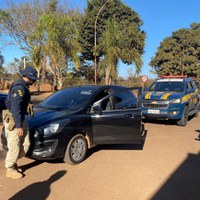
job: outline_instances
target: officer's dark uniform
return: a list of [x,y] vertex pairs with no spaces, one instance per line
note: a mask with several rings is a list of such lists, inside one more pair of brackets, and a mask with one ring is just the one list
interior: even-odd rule
[[17,82],[14,82],[10,87],[8,98],[7,107],[10,112],[11,112],[14,119],[16,129],[17,128],[22,128],[22,123],[24,120],[27,113],[27,109],[28,105],[30,102],[30,92],[28,87],[23,79],[21,79]]
[[[20,70],[20,72],[23,76],[23,78],[16,82],[15,82],[10,86],[9,90],[7,106],[8,110],[4,110],[3,116],[5,129],[5,133],[7,140],[7,144],[8,150],[6,155],[5,164],[6,169],[7,167],[6,176],[9,178],[18,179],[23,177],[22,174],[17,171],[16,163],[18,159],[24,156],[27,152],[30,146],[29,131],[28,125],[25,119],[25,115],[27,114],[27,107],[30,114],[34,112],[30,112],[30,92],[28,86],[34,83],[34,81],[38,80],[37,76],[37,72],[34,68],[30,67],[26,67],[24,70]],[[22,134],[19,135],[19,130]],[[24,129],[22,130],[19,129]]]

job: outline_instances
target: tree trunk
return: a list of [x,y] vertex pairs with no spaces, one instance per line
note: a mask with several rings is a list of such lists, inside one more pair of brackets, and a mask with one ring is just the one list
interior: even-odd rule
[[44,56],[43,61],[42,75],[41,80],[42,84],[44,84],[45,77],[46,67],[46,56]]
[[[40,90],[40,80],[38,80],[37,83],[37,91],[39,94]],[[38,77],[40,77],[40,70],[36,70],[38,71]]]
[[105,84],[110,84],[110,72],[111,72],[109,68],[107,67],[105,71],[106,74],[105,79]]

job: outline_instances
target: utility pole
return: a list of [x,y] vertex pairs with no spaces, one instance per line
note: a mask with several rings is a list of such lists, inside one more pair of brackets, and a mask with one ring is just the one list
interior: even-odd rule
[[95,20],[94,29],[94,66],[95,78],[94,76],[95,86],[97,83],[97,51],[96,53],[97,47],[97,37],[96,39],[97,31],[97,21],[100,14],[103,9],[109,1],[110,1],[112,0],[107,0],[102,6],[99,10]]

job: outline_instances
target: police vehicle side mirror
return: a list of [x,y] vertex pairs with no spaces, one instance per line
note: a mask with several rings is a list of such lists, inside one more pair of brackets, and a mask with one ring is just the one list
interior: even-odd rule
[[194,93],[195,91],[195,90],[191,88],[191,89],[188,90],[188,93]]

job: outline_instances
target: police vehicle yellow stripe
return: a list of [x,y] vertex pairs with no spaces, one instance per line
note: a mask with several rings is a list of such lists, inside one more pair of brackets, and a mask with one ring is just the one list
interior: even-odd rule
[[169,98],[168,97],[174,92],[169,92],[171,93],[167,93],[162,96],[161,99],[165,100]]
[[150,96],[152,92],[148,92],[145,96],[145,99],[150,99]]
[[190,100],[190,95],[188,94],[182,97],[182,103],[188,100],[189,98]]

